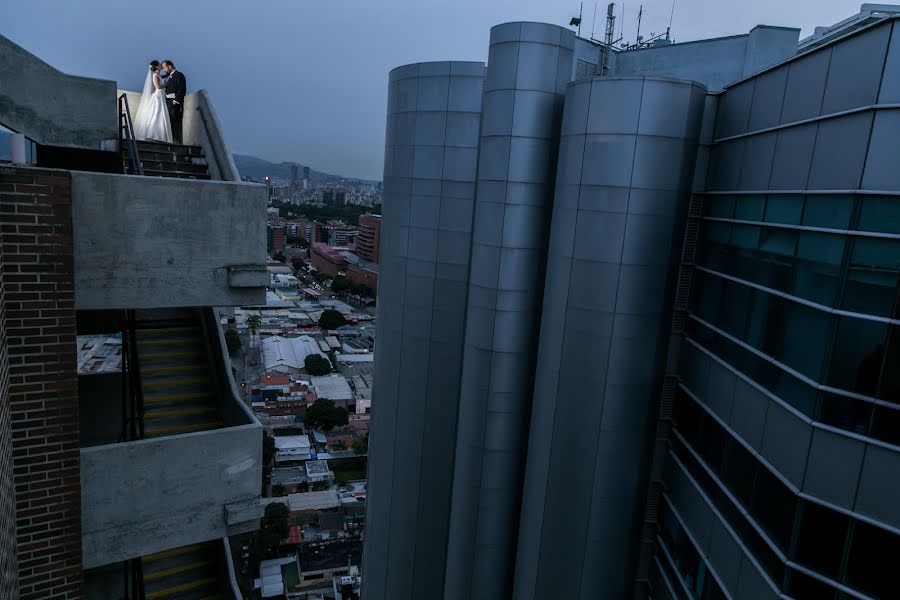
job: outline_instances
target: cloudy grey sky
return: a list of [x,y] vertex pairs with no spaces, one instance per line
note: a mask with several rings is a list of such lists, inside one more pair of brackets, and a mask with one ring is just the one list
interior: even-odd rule
[[[0,32],[57,68],[69,73],[117,80],[120,87],[140,90],[148,60],[171,58],[187,76],[189,89],[207,88],[234,150],[276,161],[295,161],[320,170],[357,177],[381,179],[387,74],[396,65],[428,60],[486,60],[489,27],[506,21],[533,20],[565,25],[578,10],[578,0],[150,0],[0,0]],[[814,26],[832,24],[858,11],[862,0],[676,0],[673,28],[676,41],[744,33],[758,23],[800,27],[805,37]],[[668,23],[673,0],[644,0],[643,33],[661,32]],[[625,0],[625,37],[633,40],[639,0]],[[585,1],[583,35],[589,34],[595,2]],[[596,29],[601,32],[605,0],[599,1]]]

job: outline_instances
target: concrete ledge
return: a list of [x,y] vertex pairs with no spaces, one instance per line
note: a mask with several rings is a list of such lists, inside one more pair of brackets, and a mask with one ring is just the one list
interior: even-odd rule
[[100,149],[104,141],[118,138],[116,108],[116,83],[111,81],[69,75],[59,71],[0,34],[0,123],[40,144]]
[[264,507],[258,497],[250,500],[232,503],[225,506],[226,518],[226,522],[229,526],[255,520],[260,520],[264,514]]
[[254,287],[252,288],[267,287],[270,282],[270,276],[264,263],[260,265],[238,265],[228,267],[228,282],[231,287],[241,288]]
[[[266,263],[266,192],[263,186],[233,182],[207,181],[80,172],[72,172],[72,202],[75,254],[75,309],[86,310],[263,304],[267,281],[254,273]],[[250,266],[250,274],[235,274],[236,286],[231,284],[231,268],[243,270]]]
[[154,439],[86,448],[81,449],[82,540],[84,568],[92,568],[181,546],[226,536],[234,530],[252,530],[257,526],[258,512],[254,512],[253,505],[259,505],[262,464],[261,427],[255,424]]

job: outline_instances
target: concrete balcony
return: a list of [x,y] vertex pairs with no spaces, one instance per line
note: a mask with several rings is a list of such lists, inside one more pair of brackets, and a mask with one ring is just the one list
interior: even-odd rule
[[[198,326],[180,328],[186,335],[202,337],[202,362],[209,365],[204,389],[191,378],[192,389],[176,392],[179,402],[192,393],[214,404],[213,415],[202,419],[217,421],[215,428],[174,434],[156,428],[154,437],[119,443],[122,419],[122,374],[79,375],[79,390],[82,431],[81,465],[82,541],[84,569],[91,569],[257,529],[263,510],[259,501],[262,472],[262,427],[241,400],[230,371],[224,340],[212,309],[179,311],[196,317]],[[143,378],[145,389],[161,378],[184,378],[184,358],[174,367],[143,367],[149,355],[141,356],[142,369],[155,374]],[[156,415],[169,420],[177,413],[190,414],[198,410],[169,405]],[[162,323],[177,311],[156,311],[148,314]],[[151,399],[147,396],[147,435],[151,435]],[[190,353],[187,346],[182,346],[178,356]],[[187,427],[169,427],[167,431],[182,431]]]
[[95,310],[262,304],[265,300],[265,288],[270,281],[265,265],[266,248],[265,219],[267,197],[264,186],[237,182],[205,181],[81,172],[72,172],[72,217],[74,233],[75,299],[76,310]]

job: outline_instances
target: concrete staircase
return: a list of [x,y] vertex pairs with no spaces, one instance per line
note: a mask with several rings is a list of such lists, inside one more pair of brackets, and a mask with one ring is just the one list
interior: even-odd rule
[[203,600],[226,599],[221,592],[222,576],[225,566],[220,564],[219,555],[213,541],[174,549],[168,551],[146,556],[141,559],[146,600]]
[[144,175],[190,179],[210,179],[210,175],[207,162],[201,147],[197,146],[164,143],[160,142],[137,141],[138,152],[143,169]]
[[149,438],[221,428],[223,424],[219,411],[216,392],[200,325],[196,320],[182,319],[173,321],[152,321],[139,323],[136,332],[138,353],[144,402],[144,437]]

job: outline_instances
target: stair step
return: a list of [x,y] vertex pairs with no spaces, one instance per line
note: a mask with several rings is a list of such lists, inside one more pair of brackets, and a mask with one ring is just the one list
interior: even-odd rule
[[144,417],[145,421],[149,419],[158,419],[171,417],[188,416],[198,415],[202,414],[215,413],[217,409],[214,405],[209,406],[204,406],[193,408],[185,408],[169,410],[153,411],[149,411],[145,412]]
[[147,176],[164,177],[188,179],[210,179],[210,175],[208,173],[197,173],[173,170],[169,171],[144,169],[144,175]]
[[180,425],[162,428],[155,430],[149,431],[145,428],[144,438],[151,437],[155,437],[211,430],[222,428],[224,424],[220,421],[213,421],[201,423],[184,425]]
[[209,547],[209,543],[200,543],[181,547],[165,551],[144,556],[141,560],[145,564],[159,561],[165,559],[190,553]]
[[137,143],[138,151],[145,150],[160,152],[188,152],[202,154],[203,150],[201,146],[195,145],[182,144],[145,140],[139,140]]
[[183,352],[169,352],[145,354],[140,355],[141,361],[148,360],[161,360],[179,358],[201,357],[205,355],[205,353],[201,351],[187,351]]
[[215,392],[210,391],[208,392],[191,392],[176,394],[172,394],[153,396],[149,396],[145,395],[144,400],[144,404],[159,404],[171,402],[192,400],[215,399]]
[[[203,373],[207,373],[207,366],[204,364],[190,364],[186,365],[164,366],[142,368],[141,371],[142,376],[155,375],[160,375],[172,373],[188,373],[192,372]],[[145,381],[148,377],[144,377]]]
[[197,325],[182,325],[184,326],[156,327],[137,328],[136,331],[139,336],[150,334],[161,334],[159,333],[167,334],[173,332],[187,332],[185,331],[199,332],[201,328]]
[[198,580],[191,582],[173,586],[165,589],[145,594],[146,600],[154,600],[169,597],[181,593],[209,586],[216,583],[216,577],[211,577]]
[[138,342],[140,346],[162,347],[176,345],[197,345],[201,342],[196,338],[152,338],[150,339],[143,339]]
[[189,386],[212,382],[208,376],[202,376],[204,377],[184,378],[170,378],[159,380],[154,380],[143,384],[144,388],[156,389],[177,386]]
[[159,571],[148,574],[144,574],[144,580],[145,582],[158,580],[166,577],[183,573],[207,566],[212,565],[213,561],[209,560],[201,560]]

